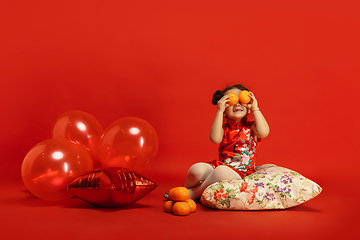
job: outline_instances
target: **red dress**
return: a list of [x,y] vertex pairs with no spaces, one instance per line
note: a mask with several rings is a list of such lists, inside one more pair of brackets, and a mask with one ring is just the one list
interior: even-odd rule
[[253,133],[252,128],[254,121],[241,121],[237,123],[224,117],[223,130],[224,128],[224,134],[223,139],[219,146],[219,160],[215,160],[209,163],[215,168],[220,165],[227,165],[239,174],[243,178],[253,173],[254,172],[256,156],[257,148],[261,140],[260,138],[255,138]]

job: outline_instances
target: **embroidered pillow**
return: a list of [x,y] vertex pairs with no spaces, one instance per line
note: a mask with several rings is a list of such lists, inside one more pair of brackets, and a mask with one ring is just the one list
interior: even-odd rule
[[267,164],[256,167],[254,173],[240,180],[235,180],[221,181],[208,186],[204,191],[201,197],[201,203],[212,208],[227,210],[255,210],[278,209],[284,209],[299,205],[319,195],[322,189],[319,185],[298,173],[288,169],[271,164]]

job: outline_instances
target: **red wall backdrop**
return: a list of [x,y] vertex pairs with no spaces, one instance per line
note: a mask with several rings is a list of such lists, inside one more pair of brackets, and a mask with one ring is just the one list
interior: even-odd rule
[[51,129],[54,122],[62,113],[72,110],[82,110],[96,117],[104,128],[119,118],[132,116],[141,118],[149,122],[157,131],[160,145],[158,155],[152,165],[151,175],[161,184],[170,178],[173,185],[182,184],[188,167],[198,161],[208,161],[217,157],[217,147],[210,142],[208,135],[216,109],[211,103],[212,93],[228,84],[242,83],[253,91],[258,99],[260,107],[271,127],[271,133],[261,146],[258,159],[259,163],[275,163],[295,170],[316,181],[329,192],[334,188],[351,189],[340,181],[334,181],[339,175],[346,174],[349,181],[355,181],[357,173],[351,172],[359,167],[359,150],[357,137],[359,133],[359,35],[360,19],[355,1],[269,1],[248,3],[252,1],[79,1],[70,0],[36,1],[14,0],[0,2],[0,57],[1,139],[0,178],[4,181],[21,183],[20,169],[24,156],[37,143],[51,137]]

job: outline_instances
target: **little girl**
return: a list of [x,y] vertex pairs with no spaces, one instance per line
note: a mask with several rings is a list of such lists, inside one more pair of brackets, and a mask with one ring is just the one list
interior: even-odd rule
[[[201,195],[205,188],[214,183],[223,180],[240,179],[253,173],[254,171],[257,148],[262,138],[265,138],[269,133],[269,126],[259,108],[257,100],[251,91],[249,95],[251,99],[248,104],[244,104],[238,103],[234,105],[230,106],[228,93],[234,93],[238,95],[243,90],[249,90],[241,85],[234,85],[223,90],[219,90],[214,93],[212,103],[217,106],[217,111],[210,132],[210,140],[214,143],[219,144],[219,160],[215,160],[207,163],[197,163],[191,166],[187,173],[185,187],[190,191],[190,198],[194,199],[198,199]],[[254,121],[249,121],[248,115],[251,111],[254,117]]]

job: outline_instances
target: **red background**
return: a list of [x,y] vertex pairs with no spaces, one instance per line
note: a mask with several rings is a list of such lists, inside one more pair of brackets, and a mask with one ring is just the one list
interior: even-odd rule
[[[298,239],[336,236],[346,238],[354,236],[356,229],[354,217],[358,216],[357,202],[359,198],[358,187],[359,149],[358,145],[359,125],[359,33],[360,19],[355,1],[256,1],[252,4],[247,1],[78,1],[70,0],[36,1],[14,0],[0,2],[0,51],[1,111],[0,206],[2,235],[14,239],[31,235],[40,239],[50,236],[54,239],[75,238],[122,237],[127,236],[139,239],[150,237],[159,239],[180,238],[183,234],[189,239],[214,237],[217,230],[227,236],[289,237]],[[97,209],[75,198],[60,202],[47,202],[32,196],[22,184],[20,171],[22,162],[27,152],[36,144],[51,137],[51,130],[55,120],[63,113],[72,110],[80,110],[92,114],[105,128],[119,118],[132,116],[147,120],[156,130],[159,137],[159,151],[148,176],[159,185],[157,189],[137,203],[121,209]],[[216,109],[211,103],[213,91],[235,83],[242,83],[255,93],[262,111],[272,130],[259,149],[258,164],[273,163],[292,169],[320,184],[324,190],[317,198],[300,206],[284,211],[238,212],[214,211],[198,204],[197,212],[187,217],[178,217],[162,212],[162,194],[171,187],[183,185],[187,169],[195,162],[212,160],[217,157],[217,146],[210,142],[208,135]],[[178,229],[185,231],[181,234],[175,233]]]

